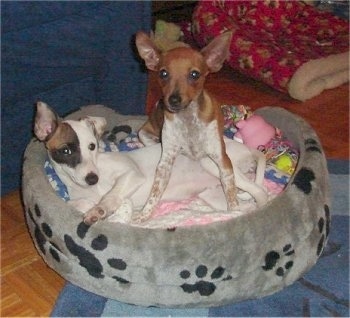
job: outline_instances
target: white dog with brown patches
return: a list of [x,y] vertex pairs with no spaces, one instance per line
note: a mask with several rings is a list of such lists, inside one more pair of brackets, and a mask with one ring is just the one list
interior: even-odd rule
[[[66,186],[70,197],[68,202],[84,213],[84,223],[91,224],[108,217],[117,211],[123,203],[131,201],[134,211],[140,210],[145,205],[153,183],[156,168],[161,155],[161,144],[157,144],[128,152],[99,152],[98,142],[106,126],[106,120],[101,117],[86,117],[79,120],[62,120],[46,103],[38,102],[35,120],[34,131],[37,138],[45,143],[50,161],[59,177]],[[162,199],[173,201],[186,199],[204,192],[210,197],[210,190],[217,191],[220,184],[218,168],[210,160],[196,161],[180,154],[175,161],[169,184]],[[264,204],[267,200],[267,196],[262,187],[265,165],[265,158],[260,152],[249,149],[245,146],[235,141],[226,139],[225,141],[229,157],[234,161],[235,172],[238,186],[247,191],[254,197],[258,205]],[[248,163],[257,163],[256,182],[249,181],[239,168],[252,166]],[[213,203],[216,210],[225,210],[225,201]]]

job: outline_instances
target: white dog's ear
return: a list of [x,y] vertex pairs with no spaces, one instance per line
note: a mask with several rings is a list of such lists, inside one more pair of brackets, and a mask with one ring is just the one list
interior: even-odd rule
[[34,127],[34,133],[37,138],[41,141],[47,141],[53,134],[57,128],[59,123],[60,119],[56,113],[44,102],[38,101],[36,105],[36,113]]
[[229,57],[231,40],[232,36],[232,32],[225,32],[215,38],[205,47],[200,51],[204,57],[209,68],[210,72],[215,72],[219,71],[222,67],[226,59]]
[[139,31],[136,35],[136,46],[138,50],[140,56],[145,62],[146,66],[149,70],[156,71],[160,58],[160,53],[158,49],[150,37],[144,32]]
[[101,137],[105,130],[107,125],[107,122],[105,118],[103,117],[86,116],[81,120],[85,120],[87,123],[87,124],[91,126],[94,132],[94,134],[98,137],[96,138],[101,138]]

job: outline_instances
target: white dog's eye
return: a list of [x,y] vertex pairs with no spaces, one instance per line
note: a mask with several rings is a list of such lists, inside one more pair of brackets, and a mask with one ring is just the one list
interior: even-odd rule
[[58,149],[57,148],[57,152],[62,154],[66,156],[69,155],[73,154],[72,153],[72,152],[71,148],[68,145],[64,145],[64,146]]
[[90,143],[88,147],[88,149],[92,151],[95,150],[96,146],[94,143]]

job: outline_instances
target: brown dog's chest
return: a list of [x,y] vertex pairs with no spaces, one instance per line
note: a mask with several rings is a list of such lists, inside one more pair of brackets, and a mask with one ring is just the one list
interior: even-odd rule
[[177,152],[179,152],[193,159],[197,160],[206,156],[217,152],[217,148],[220,144],[220,139],[218,135],[218,124],[216,119],[209,122],[205,122],[200,119],[198,115],[195,107],[189,107],[187,109],[175,114],[173,114],[171,119],[165,118],[162,134],[163,144]]

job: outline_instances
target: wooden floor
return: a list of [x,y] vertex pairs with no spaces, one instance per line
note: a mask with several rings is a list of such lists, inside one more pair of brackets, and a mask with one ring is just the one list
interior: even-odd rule
[[[25,224],[19,191],[15,191],[1,198],[1,316],[49,316],[57,296],[64,284],[64,280],[44,264],[34,248]],[[286,95],[275,91],[264,85],[240,75],[227,68],[210,76],[206,87],[223,103],[230,104],[243,104],[248,105],[255,109],[266,105],[282,107],[302,116],[314,127],[320,138],[328,158],[349,159],[349,87],[346,85],[323,93],[319,96],[309,101],[303,103],[293,100]],[[148,107],[156,100],[159,93],[156,87],[154,77],[150,77]]]

